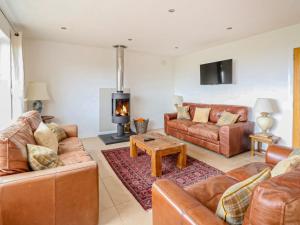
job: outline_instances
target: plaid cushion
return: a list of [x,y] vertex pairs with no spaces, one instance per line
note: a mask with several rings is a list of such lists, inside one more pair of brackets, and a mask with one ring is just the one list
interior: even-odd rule
[[259,173],[249,178],[230,187],[224,192],[219,202],[216,213],[222,219],[229,224],[234,225],[240,225],[243,223],[244,215],[249,205],[253,189],[261,182],[270,178],[271,176],[271,171],[269,167]]
[[190,117],[189,110],[189,106],[177,106],[177,119],[189,119],[187,120],[191,119]]
[[46,147],[35,145],[28,144],[27,146],[29,163],[33,171],[34,170],[41,170],[46,169],[53,168],[64,165],[62,161],[61,161],[56,153],[51,149]]
[[63,128],[59,127],[56,123],[48,123],[50,124],[46,124],[49,129],[56,135],[58,142],[59,142],[67,138],[67,135]]

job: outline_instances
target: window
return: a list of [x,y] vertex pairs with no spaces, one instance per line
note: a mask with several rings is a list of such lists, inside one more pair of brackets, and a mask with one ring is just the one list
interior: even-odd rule
[[10,64],[11,66],[10,59],[10,40],[0,29],[0,129],[2,128],[10,122],[11,122],[12,116],[12,107],[11,86],[11,72]]

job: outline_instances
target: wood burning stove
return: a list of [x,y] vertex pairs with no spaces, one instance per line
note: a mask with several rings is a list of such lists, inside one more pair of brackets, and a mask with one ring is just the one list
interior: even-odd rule
[[109,134],[99,135],[99,138],[102,139],[105,144],[110,144],[122,142],[129,141],[129,136],[135,133],[130,131],[125,133],[124,130],[124,124],[128,125],[130,121],[130,93],[124,93],[124,49],[127,47],[123,45],[117,45],[113,47],[117,48],[116,49],[117,60],[116,69],[117,73],[116,80],[117,80],[116,84],[116,92],[112,93],[112,98],[111,96],[112,104],[112,123],[117,123],[117,133],[113,134]]
[[117,123],[117,134],[112,136],[114,137],[112,138],[119,138],[124,136],[124,124],[128,123],[130,120],[130,94],[128,93],[118,92],[112,94],[112,121],[113,123]]
[[112,122],[117,124],[117,134],[113,135],[113,138],[118,139],[123,138],[124,136],[124,124],[130,122],[130,94],[128,93],[124,93],[124,49],[127,47],[123,45],[117,45],[113,47],[115,47],[117,51],[117,63],[116,67],[117,73],[117,92],[112,94]]

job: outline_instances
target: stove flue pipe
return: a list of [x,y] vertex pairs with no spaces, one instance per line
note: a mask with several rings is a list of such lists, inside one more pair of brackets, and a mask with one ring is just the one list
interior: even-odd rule
[[116,45],[112,47],[115,47],[116,49],[116,56],[117,62],[116,66],[117,78],[117,85],[116,83],[117,92],[123,92],[124,90],[124,49],[127,48],[126,46],[122,45]]

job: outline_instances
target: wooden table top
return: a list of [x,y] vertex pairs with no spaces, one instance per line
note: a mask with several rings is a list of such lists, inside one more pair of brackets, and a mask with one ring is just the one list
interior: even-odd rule
[[[130,138],[134,139],[134,141],[144,145],[154,150],[161,150],[178,147],[184,145],[184,143],[180,142],[162,134],[155,132],[150,132],[145,134],[135,135],[131,136]],[[156,140],[148,141],[144,141],[145,138],[153,138]]]
[[269,137],[262,136],[258,134],[252,134],[251,133],[250,138],[252,138],[259,141],[266,142],[270,142],[277,143],[280,139],[280,137],[273,135]]

